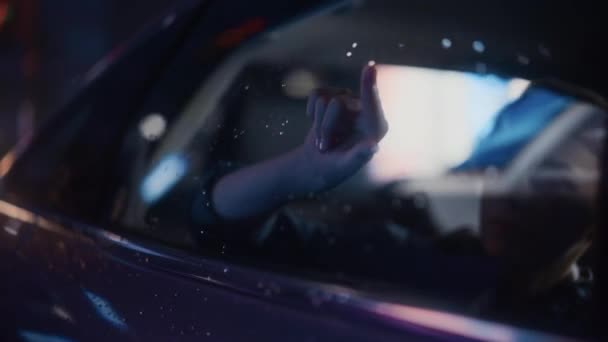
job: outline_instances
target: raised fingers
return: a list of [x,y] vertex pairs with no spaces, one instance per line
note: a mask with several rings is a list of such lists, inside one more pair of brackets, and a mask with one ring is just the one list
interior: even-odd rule
[[344,113],[344,109],[343,102],[339,98],[335,97],[329,102],[320,127],[320,138],[319,149],[323,152],[329,150],[330,144],[334,141],[333,136],[336,131],[336,125],[338,125],[343,118],[339,117]]
[[306,113],[308,117],[314,116],[315,112],[315,107],[318,99],[323,99],[321,100],[325,101],[326,106],[333,96],[350,95],[351,93],[350,89],[338,88],[332,88],[326,87],[328,88],[320,88],[313,90],[308,98]]
[[374,112],[378,111],[379,103],[376,91],[377,71],[375,67],[371,66],[365,66],[362,71],[360,83],[360,91],[361,107],[363,111]]
[[388,128],[377,92],[377,69],[372,66],[365,66],[362,72],[360,86],[361,118],[359,122],[359,128],[367,135],[374,138],[378,141],[385,135]]
[[317,98],[315,102],[314,109],[314,119],[313,124],[314,140],[314,144],[316,148],[320,149],[320,145],[321,129],[326,109],[326,104],[325,100],[321,98]]

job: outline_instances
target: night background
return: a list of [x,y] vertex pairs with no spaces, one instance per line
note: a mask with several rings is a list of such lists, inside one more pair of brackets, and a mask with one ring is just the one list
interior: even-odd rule
[[27,134],[28,128],[40,123],[46,116],[63,103],[74,91],[82,74],[115,46],[129,38],[148,23],[162,15],[173,1],[167,0],[137,0],[128,2],[113,0],[70,1],[60,0],[0,0],[0,154],[6,152],[17,140],[19,135]]
[[[163,340],[167,336],[229,340],[275,340],[296,335],[303,341],[407,340],[407,336],[465,336],[478,341],[504,332],[503,340],[519,340],[532,331],[529,340],[551,340],[532,330],[585,337],[602,332],[606,300],[605,226],[607,209],[588,217],[601,228],[585,235],[594,241],[580,263],[590,270],[588,282],[541,297],[535,314],[488,315],[477,312],[469,322],[461,319],[479,298],[485,300],[494,276],[480,242],[461,232],[473,225],[481,226],[481,189],[475,181],[509,168],[513,160],[546,161],[556,147],[527,151],[522,147],[540,141],[541,131],[573,105],[585,104],[569,126],[549,137],[557,142],[588,138],[599,145],[591,167],[598,191],[592,203],[602,209],[608,204],[604,118],[607,94],[604,11],[590,1],[362,0],[328,2],[311,0],[268,1],[86,0],[0,0],[0,227],[0,329],[0,342],[4,336],[43,336],[88,337],[94,330],[99,340]],[[279,215],[256,236],[255,250],[241,241],[240,231],[229,239],[213,241],[213,226],[192,219],[194,204],[210,207],[203,182],[212,189],[223,162],[253,165],[295,149],[309,133],[310,119],[301,114],[313,89],[326,86],[357,89],[362,65],[377,67],[379,100],[392,129],[382,148],[357,176],[333,194],[307,192],[307,199],[286,209],[308,219],[290,227],[290,215]],[[517,148],[475,154],[485,128],[491,148],[497,133],[531,131]],[[560,209],[539,206],[539,221],[521,221],[553,229],[538,250],[557,237]],[[439,248],[398,254],[406,243],[431,243]],[[444,261],[442,253],[456,246],[474,254]],[[489,130],[514,116],[522,125]],[[140,32],[153,34],[131,45],[128,40]],[[504,166],[484,157],[502,155]],[[564,298],[572,308],[572,315],[559,305]],[[456,237],[436,246],[438,236]],[[375,215],[383,222],[378,227],[369,217]],[[546,320],[545,309],[559,317]],[[537,123],[540,113],[551,119]],[[302,235],[313,243],[300,245]],[[454,184],[466,190],[451,192]],[[447,209],[433,211],[432,203]]]

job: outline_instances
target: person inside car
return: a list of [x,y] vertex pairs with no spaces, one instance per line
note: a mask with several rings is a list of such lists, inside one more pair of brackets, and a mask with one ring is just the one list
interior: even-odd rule
[[[242,168],[236,168],[232,165],[218,166],[213,174],[206,177],[192,207],[192,216],[196,229],[195,233],[201,241],[229,241],[234,244],[238,239],[246,246],[248,238],[263,243],[273,231],[281,232],[302,230],[301,224],[286,215],[277,215],[283,205],[294,199],[326,191],[338,185],[353,175],[371,159],[388,129],[377,93],[376,81],[377,69],[366,65],[361,74],[359,98],[346,89],[323,89],[315,91],[309,98],[306,113],[314,121],[305,141],[296,149],[272,159]],[[567,160],[556,160],[566,177],[551,179],[530,177],[508,193],[487,190],[482,199],[479,237],[461,231],[445,238],[439,238],[423,247],[451,250],[454,245],[474,246],[466,253],[477,253],[491,256],[500,265],[499,284],[491,294],[487,293],[474,302],[475,311],[488,315],[518,317],[525,315],[538,317],[571,316],[581,311],[580,306],[587,303],[589,285],[583,285],[589,277],[582,277],[575,263],[589,248],[593,233],[592,210],[593,192],[583,187],[571,171],[573,164]],[[308,238],[307,246],[322,255],[322,248],[311,242],[315,238]],[[368,262],[382,264],[382,253]],[[561,307],[556,310],[554,298],[562,296]],[[277,239],[276,243],[288,251],[285,240]],[[412,257],[405,254],[391,257],[405,258]]]

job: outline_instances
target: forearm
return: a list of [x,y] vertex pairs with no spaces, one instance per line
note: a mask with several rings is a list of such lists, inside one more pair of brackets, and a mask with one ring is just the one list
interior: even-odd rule
[[274,209],[286,202],[290,197],[300,195],[301,190],[297,183],[293,181],[293,172],[296,165],[297,152],[293,151],[280,156],[236,171],[225,176],[218,181],[213,189],[211,196],[215,210],[220,217],[229,220],[237,220],[252,217]]

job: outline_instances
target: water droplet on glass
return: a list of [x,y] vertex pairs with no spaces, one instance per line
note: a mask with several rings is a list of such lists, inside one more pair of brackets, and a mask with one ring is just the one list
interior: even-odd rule
[[357,42],[353,42],[352,44],[352,48],[357,48],[358,44]]
[[478,62],[477,64],[476,62],[475,68],[476,72],[481,74],[485,74],[487,71],[487,66],[486,64],[482,62]]
[[175,20],[176,16],[175,14],[171,14],[167,16],[166,16],[163,21],[162,26],[163,24],[163,28],[166,28],[172,25]]
[[443,38],[441,42],[442,47],[446,49],[448,49],[452,46],[452,42],[451,40],[447,38]]
[[529,57],[526,56],[521,54],[518,54],[517,57],[518,64],[519,63],[523,65],[529,65],[530,61]]
[[369,66],[373,66],[377,63],[373,60],[370,60],[368,63]]
[[347,53],[346,51],[346,56],[349,57],[353,56],[352,55],[352,52],[348,51]]
[[473,50],[479,53],[483,53],[485,50],[485,44],[481,41],[475,40],[477,41],[473,41],[472,46]]
[[541,44],[538,46],[538,50],[541,55],[548,58],[551,57],[551,53],[549,49],[545,45]]

